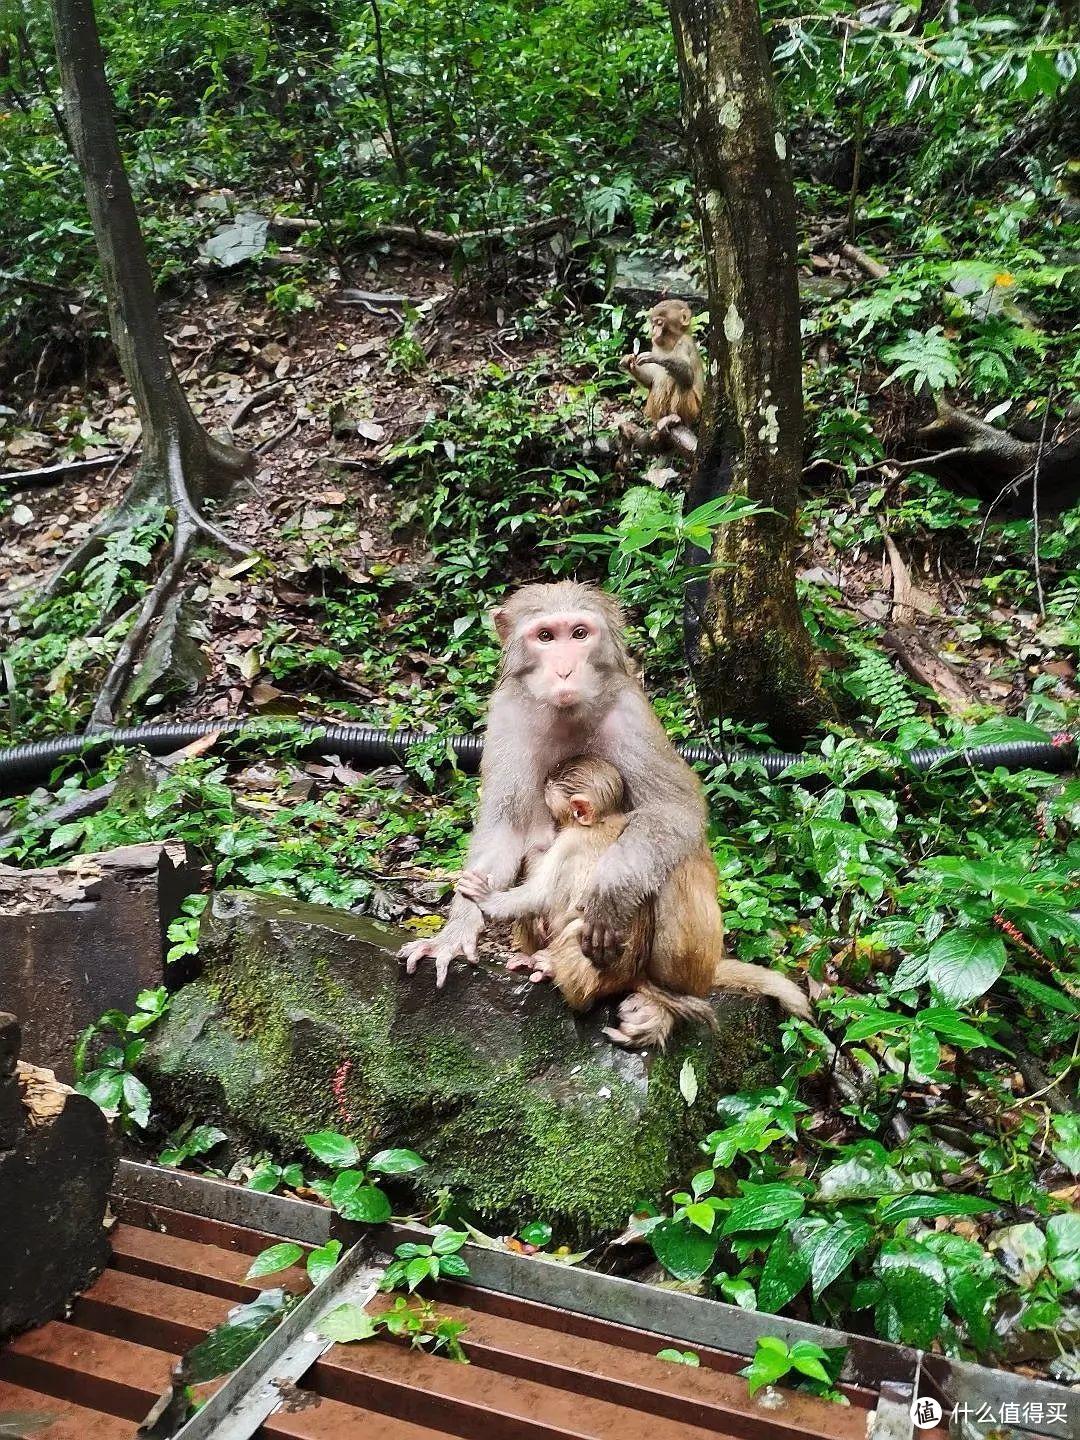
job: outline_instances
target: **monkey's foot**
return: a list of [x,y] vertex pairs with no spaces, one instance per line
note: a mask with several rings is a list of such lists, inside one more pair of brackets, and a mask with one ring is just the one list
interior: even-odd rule
[[670,413],[657,420],[655,425],[656,431],[660,434],[664,434],[673,426],[681,423],[680,416],[676,413]]
[[616,1043],[635,1048],[658,1044],[662,1046],[671,1027],[669,1019],[655,1002],[638,992],[632,992],[623,999],[618,1008],[616,1026],[604,1027],[603,1033]]

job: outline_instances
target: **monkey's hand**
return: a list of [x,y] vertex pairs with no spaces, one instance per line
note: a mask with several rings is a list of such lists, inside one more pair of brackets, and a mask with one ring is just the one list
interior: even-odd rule
[[627,354],[622,357],[619,363],[620,367],[632,375],[635,375],[638,360],[638,356],[634,354]]
[[453,920],[434,936],[406,944],[399,952],[399,958],[406,960],[406,974],[413,975],[422,959],[431,957],[435,962],[436,988],[443,988],[452,959],[462,955],[472,966],[477,964],[477,942],[482,926],[482,916],[474,909],[468,917]]
[[515,955],[506,962],[506,969],[513,971],[528,971],[530,982],[535,984],[547,979],[554,978],[554,964],[547,950],[540,950],[531,955]]
[[479,905],[483,909],[483,902],[492,892],[491,876],[476,870],[466,870],[460,875],[455,887],[457,893]]
[[609,894],[594,889],[583,906],[583,927],[580,938],[581,951],[598,969],[605,969],[615,964],[619,958],[626,940],[626,929],[630,918]]

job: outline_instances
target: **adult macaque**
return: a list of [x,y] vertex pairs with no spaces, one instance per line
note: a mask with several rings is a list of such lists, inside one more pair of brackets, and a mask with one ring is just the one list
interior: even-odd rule
[[[716,895],[717,872],[707,847],[679,865],[655,899],[644,903],[631,923],[624,951],[615,965],[600,971],[581,953],[580,940],[583,924],[579,909],[598,861],[628,825],[622,779],[615,767],[602,760],[581,755],[559,767],[545,786],[545,801],[560,831],[550,848],[530,866],[525,882],[509,890],[493,891],[486,875],[467,870],[458,882],[458,893],[478,903],[486,918],[515,920],[517,942],[528,957],[510,962],[511,968],[529,968],[533,981],[551,977],[573,1009],[585,1010],[604,997],[631,992],[620,1007],[618,1026],[604,1029],[607,1036],[623,1044],[664,1046],[677,1020],[685,1019],[715,1027],[713,1008],[704,997],[717,985],[774,995],[788,1011],[809,1018],[808,1000],[793,982],[771,971],[723,957],[723,921]],[[549,939],[539,949],[534,925],[538,920]]]
[[[705,841],[706,809],[699,781],[673,747],[646,698],[625,645],[621,609],[609,596],[589,587],[568,581],[523,587],[492,615],[503,647],[500,678],[490,704],[481,769],[481,802],[465,868],[488,875],[493,889],[504,890],[515,882],[527,857],[548,849],[556,827],[543,799],[546,779],[563,761],[581,753],[607,760],[621,772],[632,809],[626,828],[597,863],[584,904],[581,950],[600,969],[618,961],[630,922],[645,901],[656,895],[679,865],[700,850]],[[452,958],[461,955],[473,963],[484,917],[475,903],[457,894],[442,932],[402,948],[410,974],[425,956],[435,960],[437,985],[443,985]]]
[[694,426],[699,418],[704,391],[704,369],[699,349],[690,331],[692,312],[685,302],[670,299],[654,306],[649,315],[652,349],[644,354],[624,356],[620,363],[636,381],[648,391],[644,413],[661,431],[678,423]]

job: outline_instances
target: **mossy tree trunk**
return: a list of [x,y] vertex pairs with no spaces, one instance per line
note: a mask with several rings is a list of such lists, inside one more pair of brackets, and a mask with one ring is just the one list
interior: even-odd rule
[[794,515],[802,464],[803,442],[800,333],[793,190],[773,100],[769,61],[756,0],[669,0],[681,76],[685,127],[703,235],[712,322],[706,398],[690,505],[729,490],[775,511],[717,529],[710,578],[690,591],[688,622],[696,678],[704,705],[711,714],[765,722],[776,740],[787,742],[803,736],[828,710],[818,682],[814,653],[796,600]]
[[207,497],[223,497],[235,479],[251,470],[251,458],[210,436],[193,414],[171,360],[135,206],[121,155],[92,0],[50,0],[67,129],[83,181],[104,282],[112,337],[142,425],[142,452],[139,467],[120,505],[68,558],[50,583],[54,592],[61,580],[79,572],[109,537],[152,507],[171,512],[173,528],[172,555],[146,600],[107,679],[93,718],[108,723],[126,684],[134,662],[165,599],[178,582],[192,544],[201,535],[242,554],[244,550],[204,518],[199,507]]

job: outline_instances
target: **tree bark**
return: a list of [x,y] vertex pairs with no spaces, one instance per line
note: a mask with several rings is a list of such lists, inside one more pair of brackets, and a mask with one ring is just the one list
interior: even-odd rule
[[136,210],[121,155],[92,0],[51,0],[51,13],[68,134],[82,177],[104,281],[112,337],[142,424],[141,462],[119,506],[68,556],[47,586],[53,593],[103,549],[109,538],[148,511],[169,512],[172,518],[171,555],[142,604],[138,616],[104,682],[91,718],[91,727],[112,724],[125,705],[125,694],[141,651],[166,600],[179,583],[193,545],[200,536],[240,554],[245,551],[203,516],[200,506],[206,498],[226,495],[234,480],[253,469],[252,457],[210,436],[195,417],[172,364]]
[[207,496],[221,496],[250,465],[249,457],[209,436],[192,412],[173,366],[157,306],[155,289],[118,141],[92,0],[52,0],[51,10],[67,128],[82,177],[104,281],[112,337],[142,424],[142,459],[124,506],[158,494],[165,502],[169,452],[178,451],[188,495],[196,504]]
[[704,242],[711,317],[708,374],[697,461],[688,509],[730,489],[776,512],[720,527],[715,534],[712,572],[688,592],[687,629],[692,664],[704,707],[712,714],[766,722],[775,740],[785,743],[800,738],[829,712],[795,593],[795,511],[803,454],[800,331],[793,190],[772,96],[769,60],[755,0],[669,0],[681,77],[685,127]]

